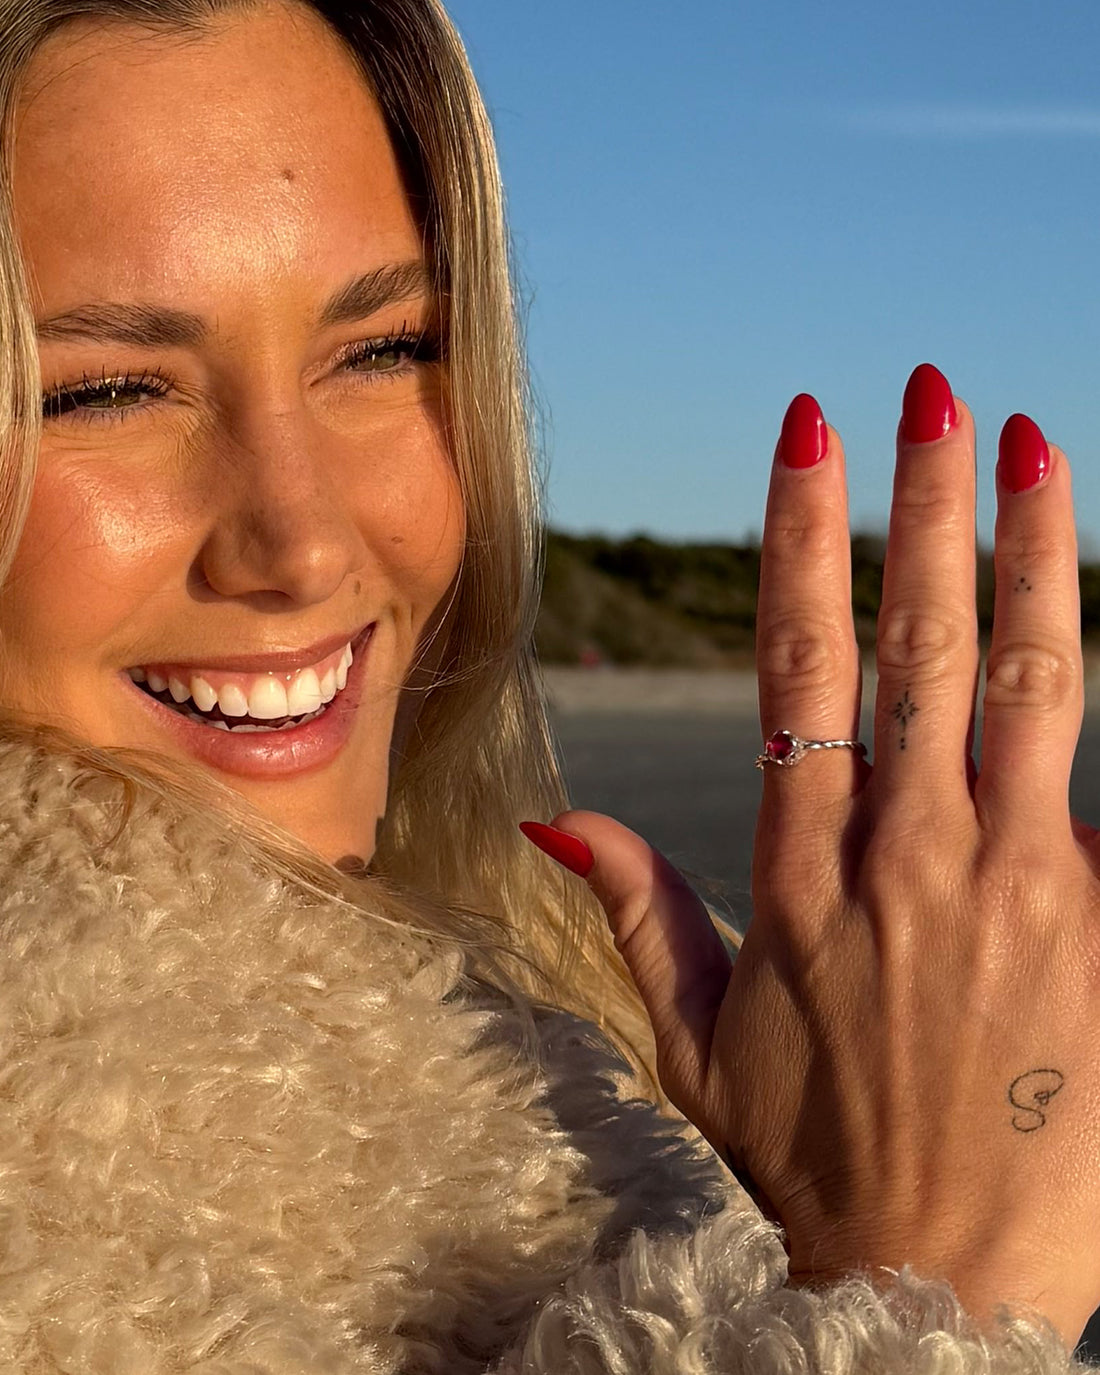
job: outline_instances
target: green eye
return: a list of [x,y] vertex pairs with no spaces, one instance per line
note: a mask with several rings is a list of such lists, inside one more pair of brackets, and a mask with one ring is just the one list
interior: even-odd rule
[[81,385],[63,385],[43,394],[43,419],[58,419],[67,417],[88,419],[89,413],[120,412],[143,408],[139,404],[144,397],[156,399],[166,395],[170,389],[165,380],[153,374],[130,375],[118,378],[89,379],[85,373]]
[[440,358],[440,346],[432,336],[424,335],[403,334],[395,337],[364,341],[354,346],[345,357],[344,365],[348,370],[366,374],[395,374],[404,372],[418,362],[434,362]]
[[112,387],[109,390],[89,397],[85,404],[92,408],[105,409],[114,409],[119,408],[119,399],[124,393],[119,389]]
[[378,352],[368,357],[367,362],[371,367],[384,370],[397,366],[404,360],[404,355],[394,347],[383,352]]

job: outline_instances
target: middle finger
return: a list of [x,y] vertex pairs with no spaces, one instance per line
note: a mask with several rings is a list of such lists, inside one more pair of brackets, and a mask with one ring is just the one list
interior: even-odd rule
[[967,763],[979,661],[975,596],[975,475],[973,422],[967,409],[953,397],[946,378],[928,363],[919,366],[908,382],[899,430],[897,461],[877,639],[878,683],[875,720],[874,792],[913,815],[969,800]]

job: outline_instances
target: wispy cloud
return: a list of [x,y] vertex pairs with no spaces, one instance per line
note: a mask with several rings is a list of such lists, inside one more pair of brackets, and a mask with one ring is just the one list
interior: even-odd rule
[[836,113],[844,126],[863,133],[920,138],[980,139],[1009,137],[1100,138],[1100,109],[1073,107],[1006,107],[941,104],[859,107]]

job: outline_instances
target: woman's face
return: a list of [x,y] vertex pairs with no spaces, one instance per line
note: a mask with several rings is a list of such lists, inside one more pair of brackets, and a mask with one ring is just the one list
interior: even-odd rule
[[[395,707],[420,637],[443,611],[460,563],[465,521],[448,448],[424,249],[379,112],[350,58],[313,12],[278,6],[225,19],[199,39],[81,20],[53,36],[27,73],[13,166],[16,221],[32,283],[46,402],[39,475],[24,539],[0,602],[0,702],[64,725],[95,745],[138,746],[201,763],[329,860],[373,853],[375,825],[384,808]],[[315,723],[274,731],[250,723],[306,714],[337,694]],[[355,641],[348,683],[340,690],[345,642]]]

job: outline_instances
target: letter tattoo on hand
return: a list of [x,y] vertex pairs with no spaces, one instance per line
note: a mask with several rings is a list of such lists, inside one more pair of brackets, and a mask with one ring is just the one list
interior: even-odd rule
[[1019,1076],[1013,1081],[1008,1090],[1008,1101],[1017,1111],[1012,1118],[1012,1126],[1017,1131],[1026,1133],[1037,1130],[1045,1125],[1047,1120],[1045,1111],[1052,1098],[1063,1088],[1065,1079],[1059,1071],[1051,1069],[1038,1069]]

